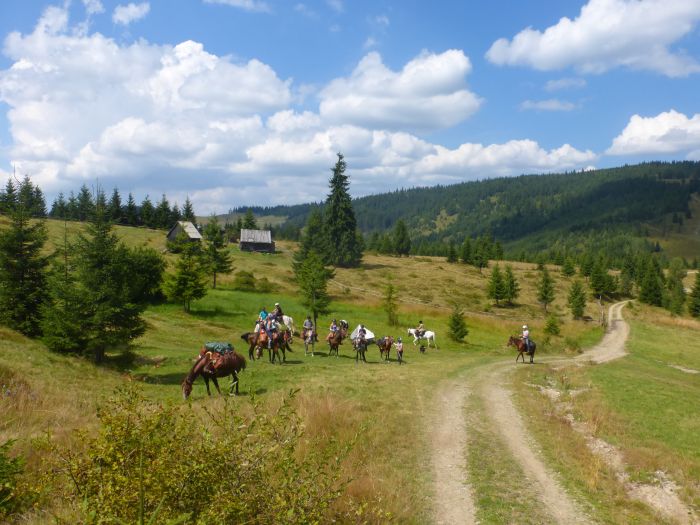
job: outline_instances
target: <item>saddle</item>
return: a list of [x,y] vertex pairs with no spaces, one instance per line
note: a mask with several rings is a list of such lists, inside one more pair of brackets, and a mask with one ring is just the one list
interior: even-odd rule
[[214,373],[223,363],[226,355],[232,353],[234,349],[231,343],[217,342],[207,342],[204,346],[205,351],[211,361],[204,368],[205,372]]

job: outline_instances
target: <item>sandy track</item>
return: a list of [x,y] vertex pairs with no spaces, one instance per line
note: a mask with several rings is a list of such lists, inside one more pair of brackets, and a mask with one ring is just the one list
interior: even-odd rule
[[[434,398],[435,409],[430,424],[432,459],[435,501],[434,506],[434,519],[437,524],[465,524],[476,523],[474,502],[466,468],[466,446],[468,429],[465,421],[464,404],[471,391],[462,379],[443,384]],[[513,366],[512,361],[482,367],[476,374],[474,384],[478,386],[473,393],[483,398],[485,406],[485,413],[492,421],[516,460],[521,466],[531,484],[530,490],[539,497],[553,520],[562,524],[578,524],[591,523],[590,519],[564,489],[554,473],[546,467],[541,458],[541,452],[533,438],[529,434],[505,384],[506,376]],[[600,343],[574,360],[580,362],[604,363],[625,355],[625,343],[629,333],[629,327],[622,318],[621,311],[627,302],[619,302],[609,308],[609,329]]]
[[435,480],[434,489],[434,523],[447,525],[476,523],[473,499],[466,475],[466,446],[467,440],[465,414],[465,403],[470,391],[464,381],[452,381],[442,385],[435,398],[438,409],[433,411],[434,415],[431,422],[432,456],[433,475]]

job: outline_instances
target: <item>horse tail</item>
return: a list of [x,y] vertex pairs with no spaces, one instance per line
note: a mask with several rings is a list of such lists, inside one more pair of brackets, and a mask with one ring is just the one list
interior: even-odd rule
[[247,332],[241,335],[241,339],[247,342],[250,334],[250,332]]

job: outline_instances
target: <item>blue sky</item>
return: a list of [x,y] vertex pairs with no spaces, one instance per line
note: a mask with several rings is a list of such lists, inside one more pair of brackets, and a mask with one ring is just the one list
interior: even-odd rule
[[0,3],[0,175],[4,180],[15,166],[20,174],[28,173],[50,196],[76,189],[84,183],[133,192],[138,199],[163,193],[181,203],[188,194],[200,212],[223,211],[236,205],[292,203],[323,199],[336,151],[345,153],[354,196],[405,187],[453,183],[496,176],[576,170],[656,159],[700,159],[700,114],[698,93],[700,69],[700,0],[417,1],[152,0],[147,2],[6,0]]

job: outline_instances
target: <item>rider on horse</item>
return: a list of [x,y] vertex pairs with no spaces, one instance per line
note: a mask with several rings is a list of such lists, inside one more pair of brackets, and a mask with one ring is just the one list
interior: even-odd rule
[[336,319],[333,319],[329,329],[330,331],[326,339],[330,344],[330,340],[339,330],[339,328]]
[[361,324],[358,333],[358,340],[359,344],[363,344],[365,343],[366,335],[366,330],[363,324]]
[[416,329],[416,337],[420,338],[425,334],[425,330],[426,331],[422,320],[420,320],[417,328]]
[[528,353],[530,353],[531,349],[530,340],[530,336],[529,329],[527,325],[523,325],[522,330],[522,339]]
[[275,305],[274,309],[270,315],[272,315],[279,322],[283,322],[283,315],[284,315],[281,308],[280,303],[275,303]]
[[268,349],[270,349],[272,344],[273,338],[277,338],[277,330],[278,328],[276,319],[273,315],[268,315],[266,321],[266,332],[268,336]]
[[306,341],[309,335],[309,334],[313,333],[313,323],[310,315],[307,315],[307,317],[303,324],[303,339]]

